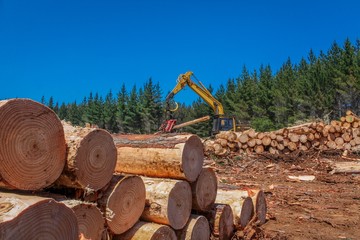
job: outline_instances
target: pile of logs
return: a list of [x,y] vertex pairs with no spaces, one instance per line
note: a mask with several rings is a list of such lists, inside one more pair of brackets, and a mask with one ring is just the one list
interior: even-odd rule
[[285,128],[270,132],[256,132],[253,128],[242,132],[234,132],[228,131],[217,133],[215,140],[208,140],[204,142],[205,152],[208,154],[214,154],[218,156],[224,156],[233,153],[245,153],[247,154],[267,152],[273,154],[285,154],[297,151],[305,151],[313,149],[322,151],[335,149],[353,151],[358,150],[360,145],[360,118],[350,111],[346,111],[346,116],[340,118],[340,120],[334,120],[327,124],[321,121],[303,124],[296,126]]
[[75,127],[65,122],[61,122],[54,112],[46,106],[28,99],[13,99],[0,101],[0,141],[2,145],[0,149],[0,239],[154,239],[208,239],[213,236],[219,239],[231,239],[236,229],[243,230],[253,220],[260,224],[265,223],[266,207],[265,196],[261,190],[242,190],[219,186],[215,172],[210,168],[203,166],[204,158],[204,151],[201,139],[195,135],[113,135],[102,129],[83,127]]

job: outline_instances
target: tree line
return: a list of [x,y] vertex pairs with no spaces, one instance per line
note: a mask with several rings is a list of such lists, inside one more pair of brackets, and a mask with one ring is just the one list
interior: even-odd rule
[[[210,84],[208,88],[218,100],[222,103],[227,116],[234,116],[241,123],[245,123],[259,131],[268,131],[310,120],[321,119],[326,121],[340,118],[349,109],[358,115],[360,111],[360,39],[356,40],[355,45],[347,38],[341,46],[335,41],[327,52],[320,51],[317,56],[312,50],[297,63],[293,63],[290,58],[285,61],[278,71],[274,73],[269,65],[262,65],[257,69],[250,71],[245,65],[237,78],[229,79],[214,92]],[[154,83],[151,77],[141,88],[134,85],[129,91],[123,83],[120,91],[115,94],[109,91],[105,97],[91,93],[80,102],[64,103],[60,105],[51,97],[46,101],[43,96],[41,102],[47,105],[55,111],[61,119],[65,119],[75,125],[93,124],[114,133],[120,132],[127,133],[153,133],[157,131],[165,118],[163,91],[158,83]],[[181,104],[178,111],[174,113],[178,123],[213,114],[212,109],[199,98],[190,105]],[[190,126],[181,130],[195,133],[201,136],[207,136],[211,127],[211,121]]]

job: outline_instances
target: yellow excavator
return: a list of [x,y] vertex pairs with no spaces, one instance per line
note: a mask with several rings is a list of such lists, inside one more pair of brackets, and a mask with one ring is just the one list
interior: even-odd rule
[[[180,74],[177,80],[177,83],[173,90],[170,92],[166,98],[166,111],[170,117],[164,122],[160,128],[161,132],[170,132],[176,129],[209,120],[211,116],[207,116],[184,123],[176,125],[176,119],[173,119],[171,113],[178,109],[178,105],[177,102],[175,108],[171,109],[171,104],[173,101],[173,97],[186,86],[188,86],[196,93],[213,109],[214,113],[212,131],[211,130],[212,135],[216,134],[220,131],[230,131],[228,130],[237,131],[236,121],[234,117],[224,117],[224,111],[222,103],[217,100],[210,92],[195,76],[190,70],[184,74]],[[197,80],[198,84],[191,80],[191,76]]]

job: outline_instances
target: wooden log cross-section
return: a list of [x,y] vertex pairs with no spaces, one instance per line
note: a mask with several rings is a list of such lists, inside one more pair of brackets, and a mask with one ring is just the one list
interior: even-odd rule
[[247,192],[242,192],[228,191],[220,189],[219,189],[217,193],[216,201],[217,203],[228,204],[231,208],[234,216],[233,220],[236,227],[241,229],[245,228],[252,218],[254,214],[254,207],[252,199],[248,196]]
[[38,190],[50,186],[60,175],[63,170],[65,163],[66,148],[64,132],[61,122],[55,113],[50,108],[29,99],[13,99],[0,101],[0,179],[2,187],[25,190]]
[[230,240],[234,234],[233,214],[232,210],[230,206],[226,204],[220,204],[216,203],[210,211],[206,213],[206,216],[209,221],[210,227],[212,231],[212,234],[220,240]]
[[105,223],[105,220],[102,213],[99,208],[97,208],[96,204],[92,203],[79,201],[75,200],[63,200],[59,202],[66,204],[65,205],[73,210],[78,222],[79,234],[83,239],[100,239],[105,231],[104,227]]
[[217,191],[217,178],[215,173],[213,169],[211,168],[203,168],[198,178],[195,182],[191,183],[192,195],[192,209],[199,211],[203,211],[202,212],[210,210],[215,202]]
[[63,122],[67,147],[67,161],[63,172],[60,177],[56,182],[57,185],[75,188],[86,189],[96,191],[104,187],[109,182],[113,175],[115,168],[117,156],[117,151],[111,135],[106,131],[102,129],[75,127],[65,122]]
[[183,229],[176,231],[177,236],[179,240],[189,240],[193,239],[200,240],[209,240],[210,238],[210,229],[208,220],[204,216],[200,215],[191,215],[186,225]]
[[166,225],[159,224],[151,222],[148,222],[138,221],[132,228],[126,232],[120,235],[115,235],[112,240],[177,240],[177,236],[172,228]]
[[191,182],[195,181],[202,169],[204,158],[203,145],[199,137],[195,135],[179,135],[170,134],[166,135],[112,135],[118,151],[116,172],[125,173],[144,175],[150,177],[157,177],[178,179],[182,179]]
[[53,199],[49,198],[20,194],[0,192],[0,239],[47,239],[62,240],[64,239],[75,240],[79,239],[78,225],[76,217],[73,211],[64,204],[58,202]]
[[146,205],[141,217],[142,220],[164,224],[171,226],[173,229],[178,230],[183,228],[187,222],[191,213],[192,199],[191,188],[188,182],[180,180],[153,178],[142,177],[146,188]]
[[130,176],[114,175],[108,186],[104,188],[103,195],[98,201],[100,208],[104,214],[107,226],[112,234],[119,234],[123,233],[132,227],[139,219],[144,209],[145,203],[145,186],[143,180],[138,176]]

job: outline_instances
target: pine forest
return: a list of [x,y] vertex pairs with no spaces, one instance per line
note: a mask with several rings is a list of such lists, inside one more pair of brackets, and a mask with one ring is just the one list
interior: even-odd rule
[[[343,44],[333,43],[328,51],[315,54],[312,50],[296,64],[289,57],[275,73],[269,65],[261,65],[258,69],[250,71],[246,66],[239,70],[239,76],[235,79],[229,79],[214,92],[210,82],[207,87],[223,105],[227,116],[235,116],[238,121],[249,125],[257,131],[268,131],[308,121],[319,119],[326,121],[340,118],[348,109],[356,114],[360,113],[360,39],[353,43],[347,38]],[[53,97],[47,99],[43,96],[41,102],[53,109],[59,117],[76,125],[84,126],[86,124],[96,125],[113,133],[139,133],[143,134],[157,132],[165,118],[164,99],[170,89],[161,89],[160,84],[149,78],[143,86],[134,85],[131,89],[127,89],[124,83],[119,92],[115,93],[110,90],[105,96],[101,96],[97,93],[90,93],[81,102],[63,103],[59,104]],[[181,104],[178,111],[174,115],[179,123],[198,118],[207,115],[213,115],[213,110],[199,98],[190,105]],[[185,127],[182,131],[192,132],[203,137],[209,135],[211,121]],[[180,73],[174,73],[175,77]]]

